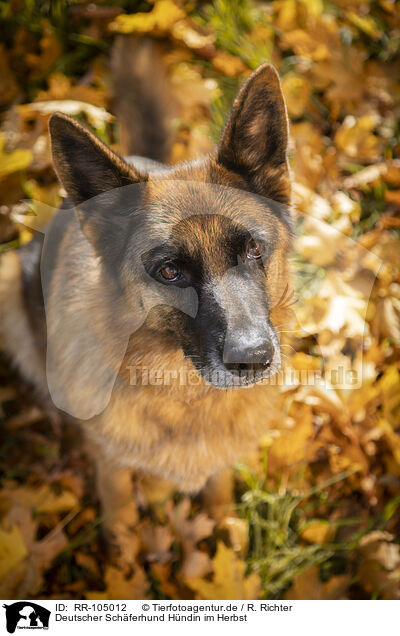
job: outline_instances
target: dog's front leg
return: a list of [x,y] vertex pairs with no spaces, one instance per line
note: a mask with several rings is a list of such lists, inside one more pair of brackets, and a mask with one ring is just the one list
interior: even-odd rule
[[203,504],[210,516],[218,522],[227,516],[235,516],[234,495],[234,478],[232,469],[224,469],[209,478],[202,491]]
[[94,457],[97,476],[97,490],[102,510],[102,526],[110,552],[111,560],[124,571],[134,565],[138,549],[138,540],[135,529],[138,518],[137,508],[133,496],[132,472],[128,469],[120,469],[117,464],[105,456],[97,446],[94,454],[92,446],[91,453]]
[[103,527],[110,551],[112,560],[123,569],[130,566],[134,565],[138,549],[138,540],[135,529],[138,518],[137,508],[133,498],[133,488],[131,471],[127,469],[119,470],[115,465],[107,464],[97,461],[97,486],[103,514]]

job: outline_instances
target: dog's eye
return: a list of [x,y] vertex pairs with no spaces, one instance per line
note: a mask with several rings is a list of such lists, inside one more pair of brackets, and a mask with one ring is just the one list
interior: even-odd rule
[[262,242],[254,239],[252,239],[248,242],[247,247],[247,258],[252,259],[257,259],[261,258],[264,252],[264,246]]
[[179,281],[182,276],[182,272],[172,263],[165,263],[161,269],[160,267],[159,273],[160,277],[166,281],[171,282]]

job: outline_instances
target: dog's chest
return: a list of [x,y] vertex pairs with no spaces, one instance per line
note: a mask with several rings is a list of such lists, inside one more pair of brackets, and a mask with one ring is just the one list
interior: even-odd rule
[[90,432],[112,460],[117,460],[121,465],[149,472],[174,481],[181,490],[194,491],[200,489],[209,477],[217,471],[232,464],[256,447],[258,442],[271,426],[279,411],[276,390],[272,391],[270,387],[257,386],[247,390],[227,391],[210,390],[198,399],[185,400],[183,395],[165,395],[160,391],[139,389],[128,392],[116,392],[105,412],[90,425]]

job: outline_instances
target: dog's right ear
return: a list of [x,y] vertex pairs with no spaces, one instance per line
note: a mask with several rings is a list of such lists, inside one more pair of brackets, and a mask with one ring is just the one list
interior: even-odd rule
[[240,174],[246,181],[250,189],[261,195],[285,204],[290,202],[290,180],[288,162],[288,120],[285,102],[277,72],[271,64],[264,64],[254,71],[244,83],[235,99],[218,146],[217,161],[229,170]]
[[60,181],[71,199],[75,205],[81,204],[104,192],[130,184],[146,181],[148,176],[142,175],[106,146],[102,141],[73,119],[61,113],[55,113],[50,117],[49,128],[54,166]]

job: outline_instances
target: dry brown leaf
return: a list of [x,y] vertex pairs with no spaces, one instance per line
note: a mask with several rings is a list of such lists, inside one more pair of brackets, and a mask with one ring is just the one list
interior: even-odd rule
[[147,557],[149,561],[164,562],[170,558],[171,556],[170,550],[174,537],[169,527],[165,526],[156,526],[147,521],[139,526],[139,535],[142,542],[147,553]]
[[180,569],[179,576],[185,581],[204,577],[212,571],[212,563],[209,555],[205,552],[195,549],[191,550],[193,551],[188,552],[183,561]]
[[211,564],[209,556],[196,548],[199,541],[210,536],[216,523],[204,513],[197,514],[193,519],[189,519],[191,503],[189,499],[185,498],[176,506],[169,509],[168,516],[177,538],[181,541],[183,554],[183,558],[180,571],[183,577],[192,577],[203,576],[211,570]]
[[16,97],[18,93],[18,86],[11,67],[9,58],[9,54],[4,45],[5,44],[0,44],[0,103],[3,108],[11,103]]
[[190,499],[186,498],[170,510],[168,515],[171,523],[176,533],[181,539],[185,547],[189,549],[201,540],[211,535],[215,525],[215,521],[211,519],[204,513],[200,513],[189,519],[191,504]]
[[400,546],[392,542],[393,536],[386,532],[378,531],[374,531],[363,537],[360,543],[360,553],[362,560],[360,567],[360,579],[367,592],[372,596],[376,596],[383,599],[400,599]]
[[31,74],[32,78],[39,78],[43,76],[45,72],[51,69],[59,59],[62,53],[62,47],[55,32],[48,20],[43,20],[42,23],[43,34],[40,43],[41,52],[39,54],[28,52],[26,54],[26,61],[31,69]]

